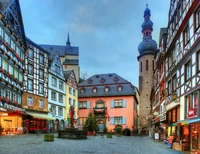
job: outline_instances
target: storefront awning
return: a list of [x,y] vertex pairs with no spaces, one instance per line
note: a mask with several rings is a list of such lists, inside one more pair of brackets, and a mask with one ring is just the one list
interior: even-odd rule
[[28,112],[26,111],[27,114],[33,116],[35,118],[45,119],[50,120],[55,120],[56,118],[49,116],[45,114],[38,113]]
[[188,125],[194,123],[200,122],[200,118],[192,118],[194,119],[189,119],[178,121],[172,124],[169,124],[169,126],[177,126]]

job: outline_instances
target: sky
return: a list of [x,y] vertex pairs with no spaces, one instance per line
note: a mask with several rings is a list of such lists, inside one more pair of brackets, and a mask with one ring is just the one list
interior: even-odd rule
[[137,57],[138,55],[139,57],[138,46],[142,40],[141,25],[144,20],[143,16],[148,2],[148,7],[151,11],[151,19],[154,24],[153,27],[153,39],[158,43],[160,28],[167,27],[168,21],[168,16],[170,0],[19,0],[21,9],[24,27],[26,36],[36,43],[39,44],[66,45],[68,32],[69,32],[70,38],[71,46],[79,46],[79,57],[80,75],[82,78],[82,74],[87,74],[86,79],[96,74],[100,74],[115,73],[132,83],[134,86],[139,87],[138,84],[139,67]]

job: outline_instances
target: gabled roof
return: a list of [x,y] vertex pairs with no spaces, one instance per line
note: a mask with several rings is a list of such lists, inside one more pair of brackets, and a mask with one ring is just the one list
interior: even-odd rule
[[[110,73],[108,74],[98,74],[91,77],[84,81],[79,84],[79,90],[78,90],[80,99],[81,98],[86,97],[91,97],[108,96],[134,96],[136,91],[135,87],[131,85],[132,84],[118,75],[114,73]],[[94,86],[96,89],[97,87],[97,91],[95,94],[93,91]],[[122,91],[118,91],[118,87],[120,86],[122,87]],[[109,91],[105,92],[105,87],[109,87]],[[80,93],[81,89],[84,89],[84,93]]]
[[19,1],[20,0],[0,0],[0,12],[3,16],[3,21],[7,24],[10,30],[15,33],[15,35],[20,42],[26,47],[26,41],[24,27],[21,12]]
[[73,70],[66,70],[68,71],[64,71],[64,76],[67,84],[72,87],[76,89],[77,89],[77,85],[78,87],[75,74]]
[[66,80],[70,77],[70,75],[73,70],[66,70],[68,71],[64,71],[64,76]]

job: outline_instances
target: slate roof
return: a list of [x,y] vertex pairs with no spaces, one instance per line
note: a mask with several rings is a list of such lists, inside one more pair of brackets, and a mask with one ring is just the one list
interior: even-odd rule
[[[118,75],[114,73],[110,73],[108,74],[98,74],[91,77],[85,80],[78,85],[78,92],[79,98],[87,97],[91,97],[108,96],[127,96],[129,95],[134,96],[136,91],[135,87],[131,85],[132,84]],[[92,92],[92,91],[95,86],[97,88],[97,92],[95,93]],[[107,86],[109,87],[109,91],[107,92],[105,92],[105,87]],[[122,91],[118,91],[118,86],[122,86]],[[83,87],[85,89],[84,93],[82,93],[80,92]],[[101,81],[105,80],[104,81],[104,82]],[[115,79],[117,78],[118,80]]]
[[68,71],[64,71],[64,76],[66,80],[69,78],[70,74],[72,71],[73,70],[66,70]]

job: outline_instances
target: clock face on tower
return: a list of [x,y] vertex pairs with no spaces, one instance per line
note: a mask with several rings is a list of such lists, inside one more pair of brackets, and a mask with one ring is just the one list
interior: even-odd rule
[[145,41],[145,45],[148,45],[149,43],[149,41]]

